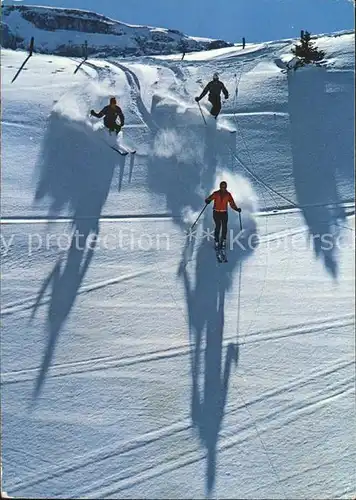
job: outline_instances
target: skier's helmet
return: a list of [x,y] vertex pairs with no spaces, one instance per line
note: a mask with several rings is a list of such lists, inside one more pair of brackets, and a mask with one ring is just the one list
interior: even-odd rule
[[227,189],[227,182],[225,181],[221,181],[220,184],[220,188],[223,189]]
[[213,80],[219,80],[219,75],[216,71],[213,75]]
[[114,104],[115,106],[117,102],[115,97],[111,97],[110,100],[110,105]]

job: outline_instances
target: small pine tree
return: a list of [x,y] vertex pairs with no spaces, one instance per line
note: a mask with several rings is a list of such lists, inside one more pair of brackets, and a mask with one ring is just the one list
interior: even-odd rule
[[293,54],[301,60],[302,64],[309,64],[313,62],[321,61],[325,56],[325,52],[317,48],[315,44],[311,39],[311,34],[307,31],[302,31],[301,33],[300,44],[296,44],[291,50]]

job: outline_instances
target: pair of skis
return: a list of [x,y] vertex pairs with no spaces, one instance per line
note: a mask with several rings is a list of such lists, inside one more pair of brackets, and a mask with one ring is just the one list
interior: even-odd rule
[[220,263],[227,263],[228,261],[225,247],[217,246],[215,249],[217,261]]
[[118,146],[111,146],[110,144],[111,149],[112,149],[118,153],[122,156],[125,156],[129,154],[135,154],[136,152],[137,151],[132,149],[125,147],[127,146],[116,145]]
[[[115,142],[107,140],[108,139],[107,135],[103,136],[100,136],[100,139],[109,147],[113,150],[115,151],[122,156],[125,156],[129,154],[134,154],[136,153],[136,149],[128,148],[130,147],[119,144],[116,140]],[[101,130],[105,131],[105,128],[101,128]],[[110,135],[111,137],[111,132]]]
[[[205,126],[208,126],[208,123],[205,116],[204,115],[202,108],[199,102],[197,100],[197,104],[199,108],[202,118],[204,122]],[[234,130],[230,130],[229,128],[217,125],[217,129],[220,130],[224,130],[229,132],[232,134],[236,133],[237,132],[234,128]],[[214,115],[215,120],[217,120],[217,116],[215,116]],[[213,116],[210,112],[209,114],[211,116]]]

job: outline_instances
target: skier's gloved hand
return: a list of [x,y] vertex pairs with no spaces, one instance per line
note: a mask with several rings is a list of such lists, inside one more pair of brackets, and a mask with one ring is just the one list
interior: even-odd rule
[[236,211],[240,213],[241,213],[241,209],[239,206]]
[[199,100],[199,97],[195,97],[195,101],[198,102],[199,102],[200,98]]
[[96,112],[92,109],[90,112],[90,114],[92,117],[95,113]]
[[205,198],[205,203],[207,204],[211,204],[210,203],[212,200],[208,198],[206,200]]

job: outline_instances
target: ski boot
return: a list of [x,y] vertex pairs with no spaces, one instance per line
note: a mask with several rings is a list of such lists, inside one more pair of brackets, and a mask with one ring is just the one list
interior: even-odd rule
[[214,246],[217,260],[219,261],[217,262],[222,262],[222,259],[220,253],[220,246],[219,241],[215,241]]
[[226,240],[222,240],[220,244],[220,255],[223,262],[227,262],[226,251]]

